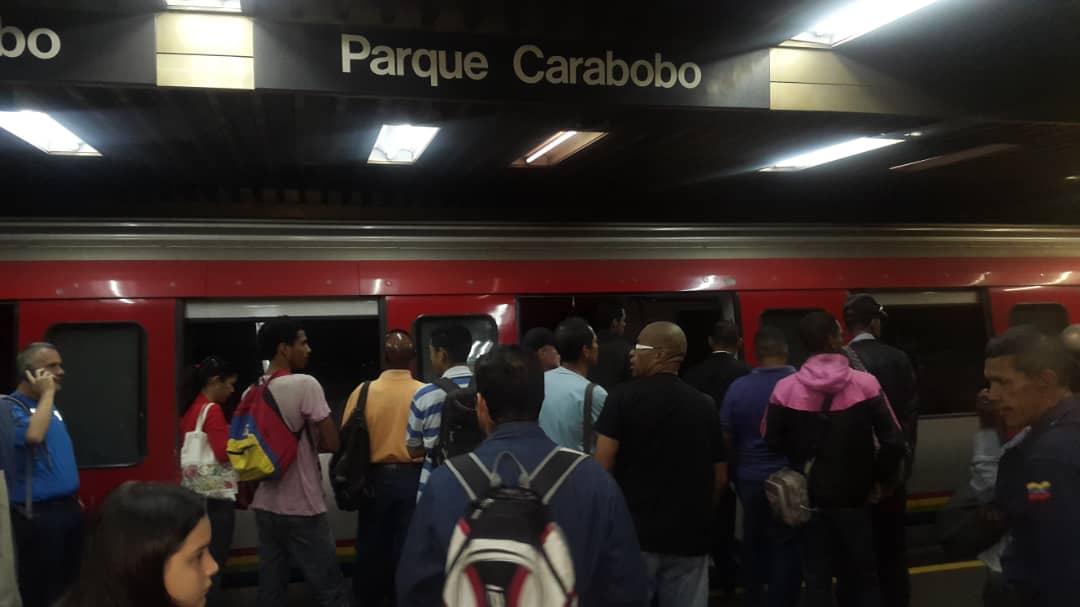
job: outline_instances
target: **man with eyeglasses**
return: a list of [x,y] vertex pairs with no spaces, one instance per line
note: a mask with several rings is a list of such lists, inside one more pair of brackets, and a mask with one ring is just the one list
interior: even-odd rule
[[708,555],[711,545],[713,510],[728,482],[718,412],[712,398],[682,381],[677,374],[687,351],[686,335],[675,323],[659,322],[645,326],[631,352],[630,363],[634,381],[618,385],[611,391],[595,427],[598,437],[596,459],[612,474],[625,495],[636,528],[648,570],[649,599],[662,607],[706,607],[708,600]]

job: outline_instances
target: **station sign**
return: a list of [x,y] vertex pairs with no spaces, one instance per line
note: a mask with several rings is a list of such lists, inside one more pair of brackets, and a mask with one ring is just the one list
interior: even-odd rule
[[662,44],[642,42],[621,45],[572,40],[547,41],[466,34],[357,29],[346,26],[303,25],[256,21],[254,27],[255,87],[261,89],[301,90],[362,95],[490,101],[506,100],[677,106],[769,108],[769,51],[765,50],[732,57],[712,57],[698,49],[678,45],[678,41]]
[[153,15],[117,15],[106,13],[37,10],[29,11],[0,8],[0,80],[17,81],[49,81],[115,84],[155,84],[155,44]]

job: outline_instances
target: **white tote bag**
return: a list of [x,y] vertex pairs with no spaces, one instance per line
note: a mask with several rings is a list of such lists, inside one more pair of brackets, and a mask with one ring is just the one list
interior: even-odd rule
[[182,485],[206,497],[227,500],[235,500],[237,489],[237,476],[231,465],[221,463],[217,460],[209,443],[209,439],[203,428],[207,414],[211,407],[218,406],[214,403],[207,403],[201,411],[194,431],[185,434],[180,458],[182,477]]

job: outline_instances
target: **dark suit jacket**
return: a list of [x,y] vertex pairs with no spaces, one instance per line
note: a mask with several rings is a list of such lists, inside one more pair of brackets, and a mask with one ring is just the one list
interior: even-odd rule
[[750,373],[751,369],[743,362],[726,352],[713,352],[702,362],[688,370],[684,375],[684,381],[700,391],[712,396],[719,412],[725,396],[732,383],[737,379]]
[[905,437],[913,454],[917,438],[917,424],[919,412],[916,380],[912,365],[906,353],[877,339],[866,339],[851,343],[849,347],[856,353],[868,372],[878,380],[895,414],[903,429]]

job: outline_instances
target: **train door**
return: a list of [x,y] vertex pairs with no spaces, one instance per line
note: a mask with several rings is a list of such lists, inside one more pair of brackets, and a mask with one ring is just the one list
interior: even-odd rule
[[832,290],[760,291],[739,291],[739,306],[747,360],[752,366],[758,363],[753,347],[753,338],[760,326],[767,325],[781,329],[788,338],[790,356],[789,360],[792,365],[799,366],[805,361],[807,354],[801,343],[798,332],[798,321],[808,312],[822,309],[842,321],[843,304],[848,295],[847,290],[836,289]]
[[80,470],[81,496],[91,509],[112,489],[128,479],[170,481],[177,478],[177,431],[175,402],[177,302],[170,300],[120,298],[104,300],[26,301],[18,306],[18,340],[20,348],[32,342],[46,340],[59,346],[66,372],[62,391],[57,398],[57,407],[70,432]]
[[517,311],[513,297],[508,295],[442,295],[438,296],[389,296],[385,298],[386,312],[386,330],[403,329],[413,334],[418,350],[415,376],[422,381],[433,381],[438,375],[431,367],[428,355],[431,333],[439,327],[449,324],[460,324],[469,329],[473,339],[473,347],[468,358],[470,363],[499,343],[517,343]]
[[1059,286],[1035,286],[995,288],[989,290],[993,327],[995,334],[1000,334],[1012,326],[1027,324],[1034,325],[1046,334],[1057,335],[1069,324],[1080,322],[1080,288]]

